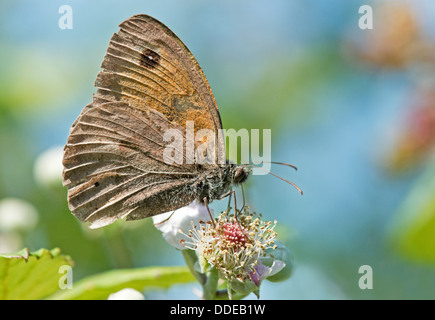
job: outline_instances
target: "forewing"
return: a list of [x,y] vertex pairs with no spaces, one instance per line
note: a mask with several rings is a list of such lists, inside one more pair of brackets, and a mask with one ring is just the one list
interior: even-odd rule
[[[99,73],[96,82],[97,92],[94,98],[94,105],[110,101],[120,101],[127,102],[131,107],[141,110],[151,108],[158,111],[166,117],[169,122],[174,122],[182,127],[186,127],[186,121],[194,121],[195,133],[202,129],[208,129],[215,133],[215,149],[224,148],[224,140],[217,134],[217,130],[222,128],[221,121],[217,106],[211,90],[202,70],[193,55],[179,38],[167,27],[152,17],[145,15],[136,15],[120,24],[120,31],[112,36],[102,64],[103,71]],[[216,152],[216,157],[221,153]]]

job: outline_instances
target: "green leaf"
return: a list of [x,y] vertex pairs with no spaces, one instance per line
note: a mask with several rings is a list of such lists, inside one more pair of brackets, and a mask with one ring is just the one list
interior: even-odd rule
[[77,300],[94,300],[107,299],[110,294],[125,288],[132,288],[141,291],[146,291],[151,289],[160,288],[165,289],[175,284],[186,283],[194,281],[195,279],[187,267],[145,267],[147,268],[129,269],[121,269],[109,271],[85,278],[74,284],[72,289],[60,290],[48,299]]
[[399,209],[392,223],[390,231],[390,241],[394,248],[403,255],[414,260],[435,264],[435,168],[435,160],[433,163],[417,182],[409,195]]
[[258,291],[259,287],[255,285],[255,283],[251,280],[243,280],[243,281],[236,278],[233,278],[228,284],[228,289],[229,293],[232,290],[239,294],[243,295],[247,295],[252,292],[254,292],[257,296],[258,298]]
[[15,254],[4,254],[0,255],[0,299],[5,300],[28,300],[41,299],[56,292],[59,288],[59,280],[65,273],[59,273],[59,268],[64,265],[71,266],[73,265],[71,258],[60,254],[60,249],[56,248],[52,250],[42,249],[32,253],[26,248]]

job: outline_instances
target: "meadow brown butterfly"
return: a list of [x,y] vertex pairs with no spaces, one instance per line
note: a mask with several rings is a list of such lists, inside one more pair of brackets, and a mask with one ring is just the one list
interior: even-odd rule
[[[70,210],[81,221],[91,222],[93,228],[105,226],[119,219],[135,220],[145,218],[186,206],[195,200],[207,203],[221,198],[229,193],[233,184],[243,183],[249,177],[250,167],[218,160],[225,152],[225,139],[218,133],[222,126],[217,105],[205,76],[193,55],[178,37],[162,23],[147,15],[135,15],[120,24],[120,30],[112,36],[95,84],[98,89],[91,103],[84,108],[78,118],[73,124],[64,150],[63,165],[63,183],[68,189],[68,201]],[[178,130],[187,141],[186,123],[194,123],[194,134],[204,129],[214,132],[213,159],[199,163],[196,158],[183,150],[177,150],[183,159],[182,163],[164,161],[169,141],[164,137],[167,130]],[[194,141],[194,146],[207,144],[208,140]]]

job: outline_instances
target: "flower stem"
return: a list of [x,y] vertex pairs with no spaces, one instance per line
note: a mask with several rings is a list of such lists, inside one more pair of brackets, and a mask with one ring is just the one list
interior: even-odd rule
[[[225,290],[218,290],[216,293],[215,300],[230,300],[230,296],[227,289],[223,289]],[[250,294],[244,294],[233,292],[232,292],[231,296],[231,300],[240,300],[244,298]]]
[[206,275],[197,271],[194,266],[198,259],[194,250],[182,250],[182,254],[185,261],[190,271],[197,280],[201,285],[203,289],[203,299],[208,300],[212,300],[216,298],[218,279],[219,281],[218,273],[216,268],[212,268]]
[[192,274],[203,287],[206,283],[207,279],[206,275],[195,270],[194,266],[197,261],[197,257],[195,251],[191,250],[182,250],[183,257],[185,261],[187,266]]
[[203,286],[203,299],[208,300],[213,300],[216,298],[217,286],[219,278],[217,269],[213,267],[207,274],[207,279],[204,285]]

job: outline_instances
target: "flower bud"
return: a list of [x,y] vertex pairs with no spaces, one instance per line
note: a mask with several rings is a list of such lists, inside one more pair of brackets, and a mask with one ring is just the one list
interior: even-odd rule
[[294,261],[293,256],[288,248],[278,241],[275,241],[275,249],[271,248],[267,248],[266,251],[267,256],[261,259],[262,263],[267,266],[271,268],[270,273],[266,278],[268,280],[272,282],[280,282],[285,280],[289,278],[293,271]]

